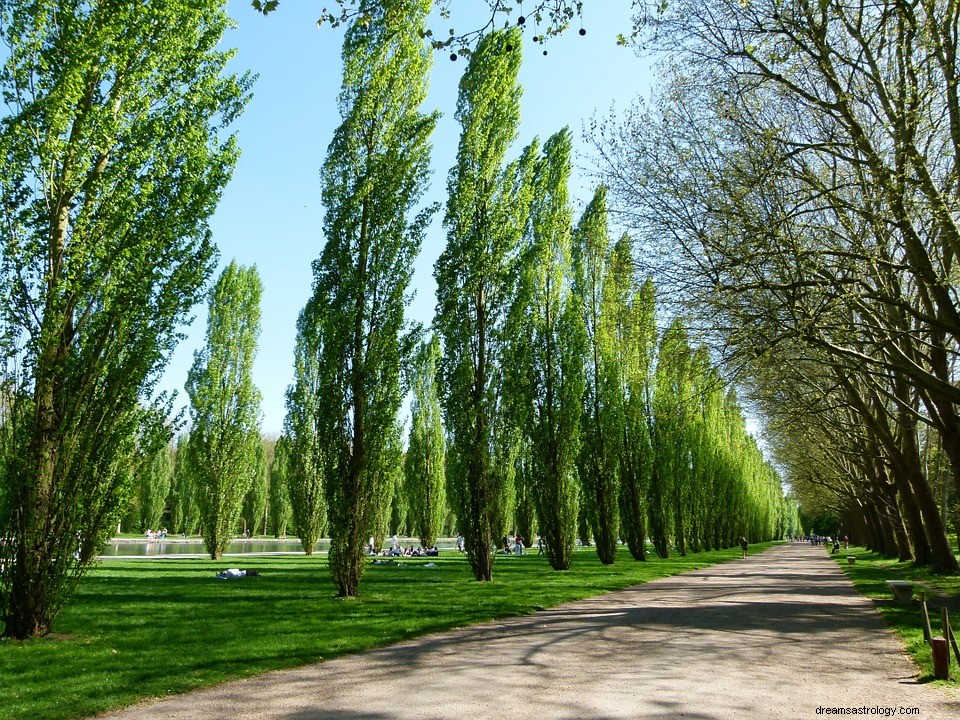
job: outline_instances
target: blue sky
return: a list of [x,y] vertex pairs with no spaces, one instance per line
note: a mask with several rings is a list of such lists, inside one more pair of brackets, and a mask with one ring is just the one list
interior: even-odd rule
[[[291,383],[296,317],[311,292],[311,263],[320,253],[324,240],[320,231],[323,214],[319,172],[329,140],[339,122],[336,101],[340,88],[342,31],[316,25],[324,0],[291,0],[266,19],[251,9],[248,0],[229,0],[229,12],[239,25],[225,40],[238,50],[232,66],[235,71],[249,70],[259,75],[248,110],[234,126],[243,153],[211,224],[223,266],[233,259],[242,265],[256,264],[263,281],[262,328],[254,378],[263,395],[263,432],[278,433],[282,430],[285,388]],[[538,31],[529,22],[524,46],[522,124],[514,155],[535,136],[546,137],[568,124],[575,137],[575,174],[570,190],[576,215],[591,197],[595,181],[581,126],[595,113],[606,114],[612,106],[624,108],[639,96],[648,96],[653,76],[650,60],[616,44],[616,34],[630,30],[629,1],[585,2],[584,37],[578,34],[579,25],[544,48],[529,41]],[[426,111],[437,109],[443,114],[433,138],[432,185],[427,201],[444,203],[447,172],[454,162],[459,132],[454,116],[458,81],[467,63],[449,61],[449,52],[438,52],[435,59]],[[436,215],[415,268],[416,298],[408,310],[409,317],[428,326],[435,306],[433,264],[445,245],[440,212]],[[196,318],[173,356],[161,382],[162,389],[179,390],[178,406],[187,403],[182,388],[195,350],[203,343],[205,308],[196,307]],[[471,18],[464,2],[454,3],[453,22],[458,29],[471,29]],[[436,18],[435,33],[444,32],[450,24]],[[484,6],[479,0],[472,0],[473,12]]]

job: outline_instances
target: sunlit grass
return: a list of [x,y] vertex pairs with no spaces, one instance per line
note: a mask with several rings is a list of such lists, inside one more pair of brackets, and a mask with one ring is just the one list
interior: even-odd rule
[[[57,619],[54,637],[26,642],[0,641],[0,718],[75,718],[126,705],[146,697],[158,697],[274,669],[296,666],[428,633],[496,618],[525,614],[561,603],[737,558],[739,549],[635,562],[623,548],[614,566],[603,566],[590,548],[575,553],[573,570],[554,573],[543,556],[501,557],[496,562],[494,583],[475,583],[465,559],[452,553],[440,558],[405,560],[403,565],[368,565],[359,601],[338,600],[323,557],[292,556],[233,559],[216,563],[206,559],[106,560],[85,578],[78,593]],[[229,581],[215,580],[215,573],[231,563],[258,569],[262,576]],[[767,547],[758,544],[750,549],[755,553]]]
[[[835,557],[860,592],[872,600],[887,623],[901,639],[912,658],[919,668],[921,681],[933,680],[933,662],[930,648],[923,638],[923,627],[918,592],[926,592],[929,603],[931,627],[934,636],[943,635],[940,609],[941,604],[947,604],[954,633],[960,633],[960,575],[938,575],[925,568],[887,558],[861,548],[852,548]],[[909,580],[919,584],[915,589],[914,602],[910,605],[899,605],[894,602],[886,580]],[[960,684],[960,673],[951,649],[951,687]],[[856,564],[847,564],[847,555],[856,557]]]

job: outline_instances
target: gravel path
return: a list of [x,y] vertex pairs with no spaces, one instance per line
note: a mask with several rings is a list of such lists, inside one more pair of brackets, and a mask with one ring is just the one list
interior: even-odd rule
[[451,631],[294,670],[276,672],[104,716],[111,719],[152,718],[177,719],[392,720],[448,718],[513,720],[691,718],[695,720],[806,719],[828,716],[821,708],[846,708],[848,716],[960,719],[960,696],[915,682],[916,670],[868,600],[862,599],[824,549],[795,544],[774,547],[762,554],[518,618]]

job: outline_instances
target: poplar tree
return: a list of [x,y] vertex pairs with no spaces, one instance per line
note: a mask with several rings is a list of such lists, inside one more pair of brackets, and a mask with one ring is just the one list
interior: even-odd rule
[[256,267],[245,268],[232,261],[223,271],[210,293],[205,347],[196,352],[185,387],[190,400],[191,429],[187,450],[187,461],[196,484],[204,544],[212,559],[219,559],[227,547],[237,527],[244,498],[260,468],[258,453],[262,452],[260,429],[260,393],[252,381],[252,371],[260,328],[262,285]]
[[236,144],[222,132],[244,106],[247,82],[225,70],[231,53],[219,46],[230,23],[219,0],[152,2],[29,2],[1,0],[0,37],[4,46],[0,83],[5,108],[0,124],[0,418],[0,481],[5,499],[0,521],[0,609],[5,635],[22,639],[45,634],[92,559],[114,531],[131,492],[131,471],[140,448],[169,440],[169,404],[162,400],[143,410],[213,267],[214,251],[207,224],[237,157]]
[[622,536],[635,560],[645,560],[652,461],[652,374],[654,352],[656,347],[655,292],[652,281],[648,279],[638,288],[629,237],[623,235],[613,247],[604,289],[604,310],[602,314],[602,329],[614,351],[612,371],[616,378],[619,416],[616,420],[618,464],[618,502]]
[[447,512],[445,485],[446,440],[442,421],[436,370],[440,359],[440,347],[438,338],[434,336],[420,345],[412,363],[412,383],[411,426],[404,467],[406,495],[409,499],[414,533],[420,538],[421,546],[427,549],[435,544]]
[[456,117],[462,127],[456,164],[449,174],[446,214],[447,244],[436,264],[437,308],[434,324],[443,342],[441,369],[445,426],[449,435],[447,474],[457,518],[476,580],[492,580],[493,515],[503,503],[505,473],[495,471],[495,447],[503,441],[502,365],[507,339],[505,324],[515,287],[517,254],[528,215],[532,172],[537,149],[529,147],[520,159],[504,169],[505,154],[517,135],[521,89],[517,83],[521,37],[517,30],[491,32],[480,41],[460,82]]
[[414,335],[403,319],[414,262],[433,208],[417,209],[427,187],[431,135],[438,115],[418,111],[426,96],[432,55],[422,38],[431,0],[391,0],[377,3],[362,1],[361,7],[369,10],[362,22],[354,22],[346,33],[343,49],[343,82],[339,102],[341,121],[328,148],[322,172],[325,247],[314,265],[314,289],[300,334],[310,338],[303,351],[315,354],[317,370],[317,404],[301,410],[314,415],[321,451],[331,539],[329,567],[341,597],[357,596],[362,575],[367,534],[373,523],[374,502],[386,492],[387,464],[397,461],[389,446],[401,400],[400,369],[412,349]]
[[284,537],[292,517],[292,508],[290,498],[289,480],[290,466],[290,441],[287,436],[283,435],[277,439],[272,462],[269,469],[270,479],[269,491],[270,519],[270,527],[275,537]]
[[143,464],[143,470],[140,474],[139,506],[140,514],[139,523],[141,533],[147,529],[155,529],[160,526],[171,486],[173,467],[170,446],[164,445],[150,454]]
[[403,494],[404,469],[402,425],[396,420],[388,436],[382,462],[377,465],[381,477],[375,479],[377,486],[385,489],[374,500],[373,520],[364,537],[373,534],[376,547],[381,547],[388,534],[407,535],[407,500]]
[[689,426],[691,404],[694,400],[690,379],[691,352],[686,329],[681,319],[675,319],[661,337],[654,380],[653,410],[654,414],[653,433],[654,461],[650,494],[651,538],[660,557],[667,557],[671,538],[679,555],[685,555],[689,519],[684,512],[690,491],[690,449],[687,432]]
[[174,453],[173,470],[170,492],[167,503],[170,509],[171,524],[170,528],[174,533],[195,534],[199,527],[199,510],[197,506],[197,495],[196,484],[192,476],[186,459],[189,435],[183,434],[177,437]]
[[526,430],[531,444],[532,475],[540,532],[546,538],[548,559],[555,570],[570,568],[577,527],[579,487],[576,464],[580,448],[580,424],[584,386],[583,360],[586,344],[582,315],[572,288],[571,241],[571,214],[567,187],[571,166],[571,136],[565,128],[547,141],[537,169],[536,189],[531,211],[530,234],[522,265],[522,292],[517,296],[519,342],[526,342],[529,349],[520,385],[531,414]]
[[617,451],[622,413],[623,392],[617,372],[617,335],[608,331],[609,324],[605,319],[606,313],[617,311],[607,303],[609,296],[605,289],[611,250],[607,226],[606,187],[600,186],[585,209],[573,236],[574,290],[582,315],[587,341],[585,359],[585,388],[581,426],[582,444],[578,464],[586,510],[600,559],[606,565],[614,562],[619,534],[618,498],[619,494],[619,457]]
[[300,314],[294,356],[294,381],[288,388],[286,394],[287,413],[284,422],[284,446],[282,470],[290,503],[292,523],[306,556],[312,555],[317,541],[326,528],[327,518],[325,449],[322,444],[320,407],[325,400],[321,383],[321,364],[318,334],[321,323],[320,309],[314,301],[310,301]]
[[252,478],[250,486],[244,498],[241,515],[246,531],[253,535],[265,533],[267,520],[268,470],[267,451],[264,437],[261,441],[256,451],[256,468]]

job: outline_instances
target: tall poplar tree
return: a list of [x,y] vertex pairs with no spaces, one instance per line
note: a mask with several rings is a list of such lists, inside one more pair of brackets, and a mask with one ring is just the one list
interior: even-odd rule
[[252,478],[251,483],[242,504],[241,518],[246,531],[253,535],[265,533],[267,521],[268,472],[267,449],[265,445],[265,439],[261,437],[261,442],[256,451],[256,469]]
[[528,213],[535,148],[529,148],[521,159],[504,169],[505,154],[517,135],[521,89],[516,82],[521,60],[521,34],[515,29],[490,33],[481,39],[460,82],[456,117],[462,127],[456,164],[449,173],[446,215],[447,245],[436,263],[437,309],[434,325],[443,342],[441,370],[445,424],[450,438],[447,470],[455,510],[475,577],[482,582],[492,580],[492,515],[502,503],[504,473],[494,471],[494,451],[502,421],[502,361],[507,338],[504,327],[516,283],[515,263]]
[[648,279],[638,289],[628,236],[624,236],[614,245],[604,290],[603,330],[615,352],[612,363],[618,386],[619,414],[616,424],[617,432],[619,507],[621,534],[635,560],[646,560],[648,499],[653,461],[652,435],[652,369],[657,337],[655,319],[655,293],[652,281]]
[[618,435],[622,419],[622,392],[617,375],[617,334],[609,332],[609,323],[605,321],[605,314],[618,310],[608,304],[609,296],[604,290],[611,250],[607,226],[606,187],[600,186],[585,210],[573,235],[574,290],[583,318],[587,341],[585,361],[585,388],[581,426],[582,445],[578,463],[586,509],[595,540],[597,553],[604,564],[614,563],[619,533],[618,491],[619,479]]
[[276,537],[286,536],[288,524],[292,521],[292,508],[290,498],[289,482],[290,464],[290,439],[284,435],[277,439],[272,462],[269,469],[270,479],[269,491],[270,519],[270,528]]
[[385,465],[396,460],[388,445],[401,401],[400,368],[412,348],[414,338],[403,318],[413,266],[433,207],[415,211],[428,185],[430,138],[438,115],[424,115],[419,109],[426,97],[432,54],[422,38],[431,0],[390,0],[377,3],[362,1],[366,19],[349,26],[343,45],[343,83],[339,101],[341,121],[329,146],[322,172],[325,246],[314,266],[314,290],[299,333],[315,339],[306,350],[315,354],[318,371],[317,405],[302,410],[315,415],[323,461],[331,540],[329,566],[340,596],[356,596],[364,568],[364,550],[376,499],[386,490],[382,485],[389,476]]
[[259,455],[262,451],[260,428],[260,393],[251,379],[260,327],[262,285],[256,267],[245,268],[232,261],[223,271],[210,294],[205,347],[197,351],[185,387],[190,400],[190,414],[192,425],[187,448],[187,461],[196,484],[204,544],[212,559],[219,559],[227,547],[237,526],[244,497],[261,468]]
[[140,531],[159,528],[170,490],[173,470],[173,464],[171,454],[171,448],[166,444],[151,453],[149,457],[145,459],[140,477],[139,488]]
[[298,331],[294,353],[294,381],[286,391],[287,414],[284,421],[284,434],[283,471],[290,503],[292,523],[306,555],[312,555],[316,544],[327,525],[326,472],[325,456],[329,453],[323,446],[320,409],[324,401],[321,379],[321,365],[319,337],[323,309],[312,299],[301,312],[297,323]]
[[440,359],[439,339],[434,335],[430,340],[421,344],[414,358],[412,369],[413,400],[411,406],[411,427],[404,467],[405,473],[405,490],[409,500],[414,533],[420,538],[422,547],[429,548],[435,544],[447,513],[445,472],[446,440],[442,421],[437,380],[437,365]]
[[522,275],[523,287],[517,298],[519,341],[527,343],[529,350],[520,385],[532,415],[526,429],[531,445],[533,483],[540,531],[546,539],[548,559],[555,570],[569,569],[576,534],[580,492],[576,464],[580,448],[580,426],[584,386],[583,359],[587,347],[582,314],[572,287],[571,232],[571,212],[567,187],[571,168],[571,135],[566,128],[545,142],[542,160],[538,163],[536,187],[531,213],[529,245],[524,252]]
[[222,132],[244,106],[247,82],[225,71],[230,54],[219,43],[230,24],[220,0],[126,3],[0,1],[0,38],[4,46],[0,83],[5,108],[0,124],[0,417],[0,470],[6,509],[0,515],[0,610],[5,635],[20,638],[44,635],[92,559],[113,533],[130,493],[130,468],[143,438],[153,433],[164,445],[171,431],[162,424],[170,408],[160,401],[149,414],[143,411],[192,307],[213,268],[214,251],[207,224],[237,157],[236,144]]
[[188,435],[177,436],[174,453],[173,469],[170,492],[167,503],[170,510],[170,530],[175,533],[195,534],[199,526],[199,512],[196,499],[197,495],[196,484],[192,476],[186,459],[188,443]]

